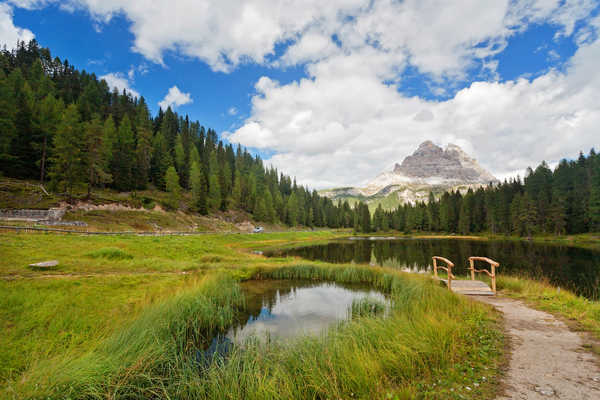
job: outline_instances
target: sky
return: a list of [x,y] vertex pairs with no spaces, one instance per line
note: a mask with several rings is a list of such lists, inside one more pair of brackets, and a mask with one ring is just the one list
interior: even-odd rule
[[393,0],[167,0],[0,0],[0,45],[14,47],[17,41],[34,38],[54,55],[106,80],[108,84],[144,97],[154,113],[169,106],[219,133],[225,141],[243,145],[302,184],[315,188],[361,186],[412,152],[426,139],[442,146],[454,142],[478,160],[480,164],[501,179],[522,174],[545,159],[550,165],[600,146],[600,3],[596,0]]

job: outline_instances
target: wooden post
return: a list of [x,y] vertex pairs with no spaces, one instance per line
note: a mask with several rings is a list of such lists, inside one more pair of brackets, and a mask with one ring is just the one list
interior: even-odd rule
[[437,263],[435,258],[433,258],[434,277],[437,278],[438,278],[437,267]]
[[494,293],[495,296],[496,292],[496,282],[495,265],[493,264],[491,264],[491,268],[492,274],[491,278],[492,284],[492,290]]
[[475,273],[474,264],[474,260],[470,259],[469,258],[470,268],[471,276],[471,280],[475,280]]
[[451,267],[449,264],[448,268],[447,281],[448,290],[452,291],[452,285],[451,287],[452,278]]

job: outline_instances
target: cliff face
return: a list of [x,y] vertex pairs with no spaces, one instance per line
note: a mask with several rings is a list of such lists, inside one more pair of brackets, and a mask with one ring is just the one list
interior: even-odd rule
[[371,203],[375,199],[387,198],[386,204],[402,204],[408,202],[423,201],[427,199],[429,192],[433,192],[438,195],[446,191],[453,190],[465,191],[469,188],[475,188],[492,183],[498,183],[497,179],[490,173],[480,166],[475,159],[466,154],[458,145],[448,144],[445,149],[436,145],[430,141],[424,141],[413,154],[406,157],[400,164],[396,163],[391,171],[385,171],[379,175],[364,188],[346,188],[329,190],[321,192],[326,196],[339,199],[348,198],[359,198]]
[[464,183],[479,183],[484,184],[497,181],[495,177],[481,167],[476,160],[470,157],[458,146],[450,144],[444,150],[430,141],[426,141],[420,145],[418,149],[411,155],[405,158],[401,164],[396,164],[393,173],[416,179],[425,179],[438,178],[442,180]]

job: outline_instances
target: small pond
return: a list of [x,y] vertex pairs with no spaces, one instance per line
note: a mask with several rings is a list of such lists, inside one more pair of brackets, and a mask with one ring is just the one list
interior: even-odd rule
[[432,255],[442,256],[451,260],[456,266],[453,272],[457,275],[467,275],[468,256],[486,256],[500,262],[499,274],[522,275],[538,279],[546,279],[556,285],[570,289],[589,298],[600,299],[600,251],[554,244],[543,244],[526,241],[521,241],[446,239],[368,238],[354,237],[318,245],[290,249],[265,252],[266,256],[296,256],[311,260],[319,260],[334,263],[352,263],[391,267],[413,272],[429,273],[432,267],[431,260]]
[[245,282],[241,284],[246,296],[246,311],[239,319],[239,323],[231,328],[225,337],[236,344],[241,344],[250,337],[254,337],[259,340],[272,340],[285,339],[300,335],[318,335],[326,331],[331,325],[351,318],[353,306],[365,301],[386,306],[388,302],[383,294],[360,285],[350,285],[334,283],[306,281],[284,280],[258,280]]

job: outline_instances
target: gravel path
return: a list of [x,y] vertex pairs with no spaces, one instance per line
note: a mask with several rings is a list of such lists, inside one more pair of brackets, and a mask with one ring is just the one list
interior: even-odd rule
[[571,400],[586,399],[600,400],[600,369],[593,354],[583,348],[583,340],[577,333],[570,331],[567,325],[550,314],[532,309],[517,300],[499,297],[486,297],[480,296],[475,299],[492,305],[504,314],[506,329],[512,343],[512,352],[505,381],[506,391],[497,399],[525,399],[529,400],[544,399],[560,399]]

